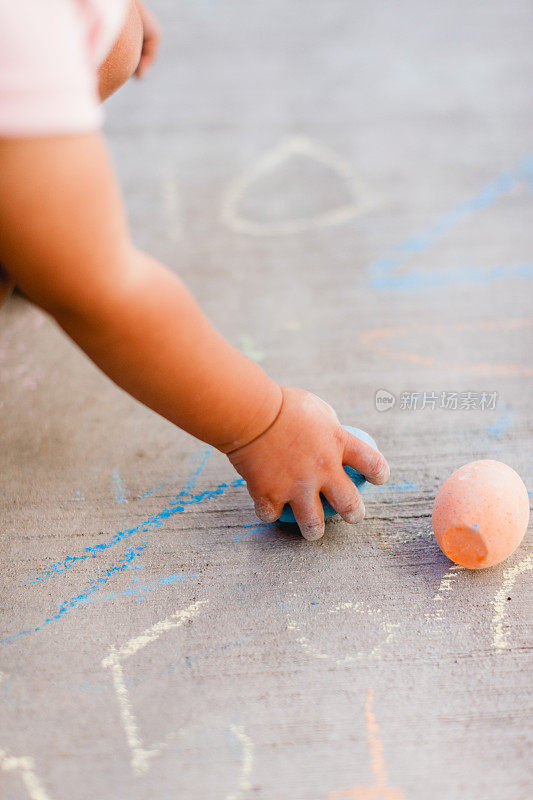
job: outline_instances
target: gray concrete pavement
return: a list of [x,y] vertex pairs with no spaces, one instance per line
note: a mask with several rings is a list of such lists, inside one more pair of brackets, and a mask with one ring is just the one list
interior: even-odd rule
[[[102,376],[50,321],[18,297],[0,312],[1,515],[0,788],[5,800],[252,800],[323,800],[352,797],[388,800],[526,800],[532,793],[531,655],[533,554],[530,533],[507,563],[478,574],[457,569],[439,552],[431,533],[431,506],[438,487],[453,469],[475,458],[496,458],[513,466],[532,489],[532,186],[531,101],[533,7],[530,3],[314,2],[160,2],[154,2],[166,39],[158,66],[141,85],[129,85],[109,103],[106,130],[128,204],[135,240],[182,275],[220,330],[280,381],[312,389],[334,405],[343,421],[370,431],[393,466],[390,486],[366,491],[367,520],[355,528],[333,521],[321,543],[307,544],[287,526],[257,526],[250,499],[226,460],[134,402]],[[396,406],[383,414],[375,409],[374,394],[380,388],[396,395]],[[440,408],[442,392],[465,392],[456,410]]]

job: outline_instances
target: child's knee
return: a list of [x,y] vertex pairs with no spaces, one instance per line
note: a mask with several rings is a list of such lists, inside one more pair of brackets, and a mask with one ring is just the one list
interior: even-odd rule
[[100,99],[104,100],[126,82],[134,73],[138,66],[142,48],[143,38],[143,25],[135,1],[131,0],[126,19],[119,36],[98,71],[98,78]]

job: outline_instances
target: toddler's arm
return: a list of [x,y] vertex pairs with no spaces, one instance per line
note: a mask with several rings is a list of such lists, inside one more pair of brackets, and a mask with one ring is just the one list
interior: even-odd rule
[[325,529],[319,495],[321,490],[349,522],[361,517],[362,503],[341,465],[347,462],[378,484],[389,477],[386,462],[374,449],[345,433],[327,405],[302,390],[281,390],[260,367],[236,350],[216,332],[179,278],[156,261],[135,248],[131,242],[118,189],[102,137],[95,133],[52,138],[0,140],[0,259],[11,276],[32,300],[49,312],[97,365],[126,391],[185,430],[225,452],[245,478],[261,518],[273,521],[285,501],[291,502],[304,536],[317,539]]

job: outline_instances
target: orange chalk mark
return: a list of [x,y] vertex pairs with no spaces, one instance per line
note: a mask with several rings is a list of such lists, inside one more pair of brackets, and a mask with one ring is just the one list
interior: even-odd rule
[[517,318],[516,319],[486,320],[449,324],[435,324],[420,326],[369,329],[360,336],[360,342],[368,348],[388,357],[415,364],[446,366],[458,371],[467,371],[471,374],[491,376],[526,377],[533,377],[533,369],[527,365],[513,362],[452,362],[436,360],[432,357],[389,346],[388,342],[410,334],[418,334],[422,343],[427,346],[428,336],[437,334],[442,337],[448,337],[452,331],[459,334],[475,331],[495,332],[533,328],[533,318]]
[[367,692],[365,707],[365,715],[367,738],[372,771],[375,781],[374,785],[362,785],[354,787],[342,788],[330,792],[328,796],[329,800],[339,800],[343,798],[359,798],[359,800],[405,800],[403,793],[398,789],[388,786],[385,764],[383,746],[379,732],[379,727],[373,711],[373,690],[371,686]]

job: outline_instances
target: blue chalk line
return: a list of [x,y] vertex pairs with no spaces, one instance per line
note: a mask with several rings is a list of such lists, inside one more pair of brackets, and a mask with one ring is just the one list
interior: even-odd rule
[[[133,560],[148,547],[155,531],[162,526],[164,522],[176,514],[184,511],[187,506],[198,504],[221,495],[229,488],[245,485],[244,479],[239,478],[229,483],[221,483],[214,489],[209,489],[195,495],[191,494],[197,479],[203,470],[213,449],[207,448],[199,466],[194,470],[176,497],[171,502],[169,506],[135,526],[118,532],[106,541],[84,549],[79,555],[68,556],[62,561],[58,561],[37,570],[30,583],[49,580],[69,570],[90,558],[97,558],[102,552],[113,547],[138,532],[146,532],[150,535],[137,545],[128,548],[107,568],[101,571],[98,577],[87,582],[81,592],[73,597],[62,602],[57,613],[47,618],[39,625],[8,636],[0,640],[0,644],[4,644],[17,638],[37,632],[47,625],[57,621],[74,609],[91,602],[94,595],[105,587],[111,578],[133,566]],[[177,575],[162,579],[154,584],[162,585],[184,579]]]
[[406,256],[426,251],[430,248],[456,225],[477,211],[487,209],[500,197],[512,191],[518,183],[527,180],[533,194],[533,156],[528,156],[514,169],[504,173],[488,184],[472,197],[458,204],[447,214],[427,229],[416,236],[403,242],[392,250],[391,254],[374,262],[370,268],[370,285],[376,289],[409,290],[419,288],[434,288],[446,286],[455,283],[478,283],[509,276],[529,278],[533,275],[533,263],[498,265],[487,267],[476,267],[468,266],[437,271],[413,270],[403,275],[397,271]]

